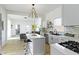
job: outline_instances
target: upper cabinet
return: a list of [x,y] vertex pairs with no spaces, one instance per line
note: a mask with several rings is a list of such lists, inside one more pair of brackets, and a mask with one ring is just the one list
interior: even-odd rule
[[63,5],[62,11],[63,9],[62,13],[63,25],[66,26],[79,25],[79,4],[65,4],[67,5]]

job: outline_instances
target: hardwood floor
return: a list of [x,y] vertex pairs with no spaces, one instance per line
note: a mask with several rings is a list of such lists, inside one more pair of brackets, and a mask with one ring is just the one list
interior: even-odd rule
[[50,45],[49,44],[45,44],[45,55],[50,55]]
[[15,54],[20,53],[24,51],[24,42],[19,40],[7,40],[7,43],[6,44],[3,48],[3,54]]
[[[5,46],[3,48],[3,54],[6,55],[4,54],[9,55],[20,55],[20,54],[24,55],[24,42],[20,40],[16,39],[17,40],[7,40],[7,42]],[[45,55],[50,55],[50,48],[49,44],[45,44]]]

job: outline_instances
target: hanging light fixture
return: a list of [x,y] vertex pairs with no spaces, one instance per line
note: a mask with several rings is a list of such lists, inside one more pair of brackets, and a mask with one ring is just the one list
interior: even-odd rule
[[32,18],[37,18],[38,17],[37,13],[35,9],[35,4],[32,4]]
[[36,28],[37,27],[35,23],[35,19],[38,18],[37,12],[36,12],[35,8],[35,4],[32,4],[32,18],[34,21],[32,25],[32,31],[35,32]]

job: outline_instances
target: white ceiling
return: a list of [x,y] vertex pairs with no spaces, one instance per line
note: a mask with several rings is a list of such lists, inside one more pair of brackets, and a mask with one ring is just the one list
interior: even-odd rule
[[[32,24],[33,20],[32,21],[29,17],[25,16],[19,15],[8,14],[8,18],[11,22],[12,23],[16,23],[14,24],[18,23],[17,24],[19,23],[30,24],[28,25]],[[26,17],[26,18],[25,19],[25,17]]]
[[[26,13],[27,15],[31,13],[32,5],[30,4],[4,4],[3,6],[8,10],[17,11]],[[62,6],[59,4],[35,4],[35,7],[38,14],[40,16],[44,15],[49,12],[54,10],[56,8]]]
[[[26,16],[18,15],[8,14],[8,19],[10,19],[12,21],[28,21],[30,19]],[[26,18],[25,19],[25,17],[26,17]]]

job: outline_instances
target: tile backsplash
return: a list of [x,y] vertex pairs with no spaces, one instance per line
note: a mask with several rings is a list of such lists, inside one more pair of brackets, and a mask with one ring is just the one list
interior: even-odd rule
[[79,27],[64,27],[65,29],[64,28],[65,32],[66,33],[74,34],[75,39],[76,38],[79,38]]

